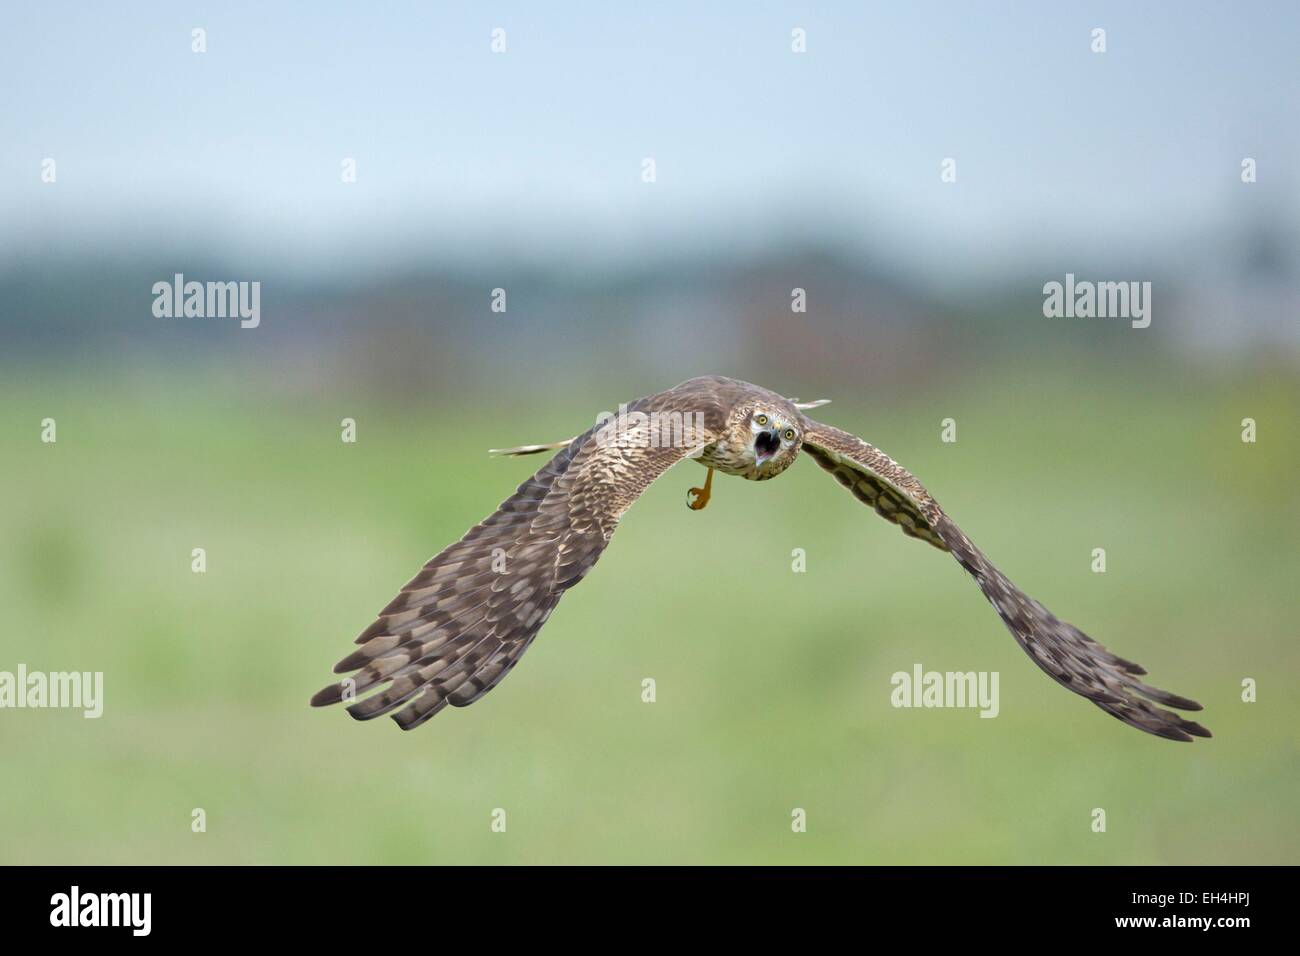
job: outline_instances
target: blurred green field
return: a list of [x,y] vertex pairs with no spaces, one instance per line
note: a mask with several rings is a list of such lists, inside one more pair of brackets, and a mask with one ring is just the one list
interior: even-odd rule
[[[478,705],[447,711],[415,733],[306,706],[355,637],[421,564],[502,500],[543,459],[489,460],[487,447],[564,438],[627,395],[550,395],[544,408],[503,402],[397,407],[253,389],[238,381],[6,375],[0,391],[5,498],[0,508],[0,669],[104,671],[105,715],[96,721],[61,710],[0,712],[2,863],[1300,863],[1296,595],[1300,572],[1296,379],[1284,375],[1199,378],[1032,374],[1018,367],[951,384],[898,407],[840,393],[820,417],[872,440],[917,474],[974,540],[1027,592],[1151,672],[1153,684],[1199,699],[1215,739],[1184,746],[1135,732],[1057,686],[1028,661],[958,565],[872,516],[807,459],[774,483],[720,479],[708,510],[689,513],[684,493],[704,472],[689,462],[649,489],[588,579],[566,597],[520,667]],[[1001,715],[988,721],[967,710],[894,710],[889,676],[918,662],[928,669],[1000,671]],[[342,417],[358,419],[358,444],[338,440]],[[57,418],[58,444],[39,442],[39,421]],[[1239,421],[1257,418],[1260,442],[1242,444]],[[957,419],[958,443],[939,442],[939,421]],[[207,549],[207,574],[190,573],[191,548]],[[1090,572],[1092,548],[1107,549],[1108,573]],[[1258,703],[1240,701],[1244,677],[1259,681]],[[791,549],[806,549],[807,573],[791,573]],[[657,703],[641,703],[644,677],[657,680]],[[190,832],[194,807],[206,810],[207,833]],[[807,833],[791,833],[794,807],[807,811]],[[507,832],[490,831],[493,808],[507,810]],[[1107,833],[1090,830],[1095,807],[1107,811]],[[765,383],[814,397],[806,383]]]

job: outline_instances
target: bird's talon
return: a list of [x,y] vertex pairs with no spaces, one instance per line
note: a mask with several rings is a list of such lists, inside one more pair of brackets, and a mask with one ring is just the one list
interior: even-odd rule
[[713,471],[710,467],[705,483],[702,488],[688,488],[688,507],[693,510],[701,510],[709,503],[711,496],[711,486]]

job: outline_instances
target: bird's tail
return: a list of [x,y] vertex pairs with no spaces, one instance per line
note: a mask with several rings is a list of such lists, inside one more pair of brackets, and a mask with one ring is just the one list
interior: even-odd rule
[[563,448],[569,445],[575,439],[571,437],[562,441],[552,443],[525,445],[501,449],[489,449],[489,454],[514,457],[536,454],[541,452]]

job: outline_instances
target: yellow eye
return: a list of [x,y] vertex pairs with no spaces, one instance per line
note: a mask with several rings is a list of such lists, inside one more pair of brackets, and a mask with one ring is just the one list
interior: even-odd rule
[[788,441],[793,441],[795,437],[795,432],[791,429],[787,429],[784,433],[784,438]]
[[768,416],[761,414],[757,416],[756,421],[758,425],[763,426],[768,425]]

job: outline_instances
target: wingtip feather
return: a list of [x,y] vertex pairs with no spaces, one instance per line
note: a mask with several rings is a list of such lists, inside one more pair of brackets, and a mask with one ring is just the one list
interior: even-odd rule
[[310,701],[310,706],[315,707],[326,706],[341,701],[342,697],[342,689],[340,684],[332,684],[316,692],[312,697]]

